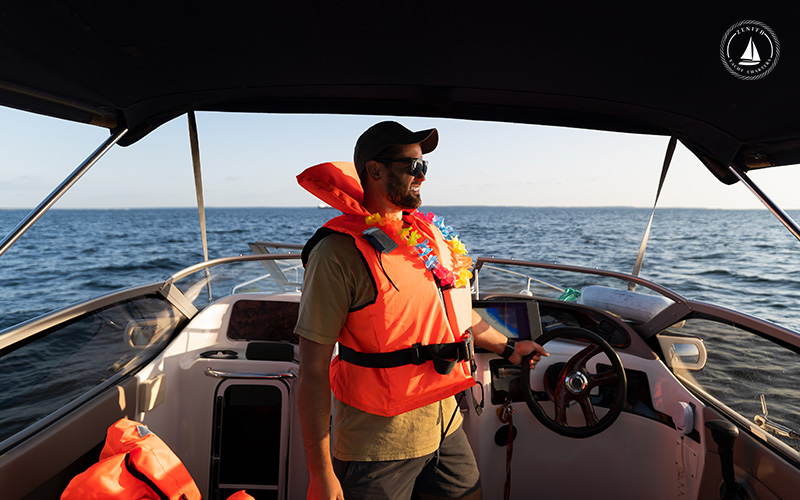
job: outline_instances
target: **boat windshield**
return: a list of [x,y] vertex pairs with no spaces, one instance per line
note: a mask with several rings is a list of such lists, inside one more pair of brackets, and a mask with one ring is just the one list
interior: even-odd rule
[[[701,369],[696,369],[692,363],[672,363],[672,370],[680,380],[702,396],[763,439],[771,441],[796,462],[800,461],[800,408],[797,401],[797,386],[800,379],[800,354],[794,349],[779,344],[773,339],[725,318],[706,313],[701,317],[690,318],[671,327],[663,334],[700,339],[708,355]],[[674,356],[679,355],[673,350],[670,354]]]
[[[167,300],[154,294],[128,298],[124,296],[111,303],[100,304],[98,300],[85,303],[8,331],[4,336],[14,336],[20,331],[30,336],[23,341],[0,350],[0,417],[0,445],[18,432],[31,432],[113,384],[157,355],[173,336],[186,322],[187,318]],[[54,327],[47,324],[50,318],[54,319]]]
[[300,293],[303,277],[303,269],[299,253],[292,254],[262,256],[248,256],[251,260],[243,260],[239,258],[218,259],[207,264],[199,264],[173,275],[173,283],[192,303],[200,311],[211,303],[225,296],[240,293]]
[[[623,274],[571,266],[541,263],[482,258],[478,260],[473,281],[473,293],[476,299],[484,299],[496,296],[533,296],[570,302],[576,302],[607,310],[634,323],[645,323],[671,304],[685,300],[675,292],[650,282]],[[636,301],[636,307],[624,307],[632,301]]]

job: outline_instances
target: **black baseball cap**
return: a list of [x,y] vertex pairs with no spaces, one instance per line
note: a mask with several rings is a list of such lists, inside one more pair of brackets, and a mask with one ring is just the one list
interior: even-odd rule
[[420,144],[423,154],[433,151],[438,144],[438,132],[436,128],[413,132],[395,121],[386,121],[375,124],[365,131],[357,140],[354,152],[354,160],[358,173],[362,173],[367,162],[373,159],[382,151],[388,147],[394,145]]

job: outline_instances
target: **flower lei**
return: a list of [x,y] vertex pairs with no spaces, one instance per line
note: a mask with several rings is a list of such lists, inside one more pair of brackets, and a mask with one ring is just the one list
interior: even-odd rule
[[409,247],[414,247],[425,266],[429,270],[437,277],[443,286],[455,285],[457,287],[462,287],[467,285],[472,277],[471,269],[473,264],[472,259],[467,256],[467,250],[452,227],[444,223],[444,219],[435,215],[431,212],[423,214],[416,210],[411,214],[417,218],[434,225],[439,229],[443,236],[445,241],[450,249],[454,264],[453,270],[447,269],[440,261],[429,244],[429,240],[419,241],[423,236],[415,229],[408,227],[400,227],[399,221],[384,221],[379,213],[375,213],[366,217],[365,222],[369,225],[394,226],[397,235],[401,237]]

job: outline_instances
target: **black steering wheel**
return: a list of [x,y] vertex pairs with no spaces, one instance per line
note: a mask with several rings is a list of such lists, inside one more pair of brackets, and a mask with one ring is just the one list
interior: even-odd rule
[[[541,346],[555,339],[568,339],[589,342],[588,346],[570,358],[560,370],[553,385],[551,395],[555,408],[555,419],[549,416],[534,397],[530,382],[530,360],[534,353],[524,357],[521,363],[520,383],[525,400],[531,412],[541,423],[558,434],[574,438],[585,438],[598,434],[610,426],[619,416],[625,404],[627,389],[627,382],[625,372],[619,357],[612,347],[600,336],[586,329],[575,327],[561,327],[545,333],[536,340]],[[616,386],[616,393],[608,411],[598,420],[590,397],[590,391],[596,387],[605,385]],[[582,427],[569,426],[567,422],[567,405],[572,401],[577,401],[582,411],[586,425]],[[586,365],[589,360],[600,353],[605,353],[612,366],[611,370],[593,374],[587,370]]]

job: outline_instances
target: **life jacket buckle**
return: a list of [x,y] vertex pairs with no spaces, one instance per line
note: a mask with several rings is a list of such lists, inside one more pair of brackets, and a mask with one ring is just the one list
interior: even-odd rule
[[411,363],[415,365],[421,365],[426,362],[427,358],[423,353],[423,347],[421,342],[412,344],[411,349]]
[[475,360],[474,351],[474,338],[471,333],[467,333],[459,346],[459,353],[461,356],[460,361],[468,361],[470,368],[470,372],[474,374],[477,370],[477,365]]
[[472,344],[472,336],[466,336],[458,345],[458,360],[461,361],[471,360],[473,351]]

